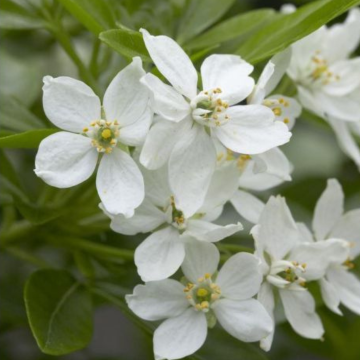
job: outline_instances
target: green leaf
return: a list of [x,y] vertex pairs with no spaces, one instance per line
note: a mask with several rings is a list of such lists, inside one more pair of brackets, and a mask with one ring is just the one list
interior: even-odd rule
[[58,0],[73,16],[89,30],[98,36],[102,31],[115,27],[115,21],[112,10],[107,1],[101,0]]
[[235,0],[192,0],[188,2],[188,6],[186,10],[185,15],[182,17],[178,32],[177,41],[181,44],[197,35],[210,26],[218,20],[228,11],[230,7],[234,4]]
[[44,128],[44,123],[31,112],[18,100],[15,97],[7,95],[4,92],[0,91],[0,127],[4,130],[9,130],[17,132],[20,132],[28,130],[32,130],[38,128]]
[[132,58],[136,56],[140,56],[143,61],[150,62],[152,61],[145,46],[141,33],[127,29],[123,28],[119,29],[115,29],[103,32],[99,35],[99,39],[122,55],[127,58]]
[[2,0],[0,3],[0,28],[14,30],[23,30],[43,28],[44,24],[41,19],[40,19],[30,12],[24,7],[20,6],[20,5],[9,0]]
[[58,129],[41,129],[37,130],[32,130],[17,134],[10,135],[2,137],[0,137],[0,148],[22,148],[26,149],[33,148],[37,148],[42,140],[48,136],[55,133],[59,131]]
[[265,59],[284,49],[296,41],[311,33],[341,14],[345,12],[352,7],[360,3],[360,0],[319,0],[303,6],[293,13],[284,15],[265,26],[261,30],[250,37],[247,40],[236,52],[248,61],[252,63],[256,63]]
[[88,344],[91,339],[93,327],[92,320],[92,305],[90,295],[86,288],[73,278],[71,274],[63,270],[44,269],[33,273],[28,280],[25,286],[24,296],[27,314],[31,329],[34,336],[41,351],[47,354],[54,355],[64,355],[83,348]]
[[274,10],[270,9],[260,9],[241,14],[224,21],[213,27],[211,29],[192,40],[186,44],[186,48],[190,50],[209,47],[215,44],[220,44],[227,41],[235,39],[240,39],[241,37],[253,32],[261,26],[263,26],[265,21],[268,21],[276,14]]

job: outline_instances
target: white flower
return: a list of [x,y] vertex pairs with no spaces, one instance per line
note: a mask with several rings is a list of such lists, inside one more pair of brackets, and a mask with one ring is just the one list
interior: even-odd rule
[[152,281],[164,279],[174,274],[182,264],[187,253],[185,243],[199,242],[198,250],[203,246],[208,246],[207,242],[217,242],[241,230],[243,226],[239,223],[222,226],[211,223],[221,214],[224,205],[236,190],[237,185],[236,168],[230,164],[214,172],[206,197],[201,207],[197,209],[194,215],[188,216],[179,208],[169,188],[168,181],[167,167],[165,166],[157,170],[150,170],[142,169],[145,182],[146,196],[144,201],[135,212],[133,218],[127,219],[121,215],[112,217],[111,228],[117,232],[128,235],[152,232],[137,248],[135,252],[135,262],[139,274],[143,281]]
[[140,205],[144,197],[144,188],[142,176],[136,164],[129,154],[125,145],[136,146],[142,144],[149,129],[152,119],[152,114],[148,106],[148,90],[138,81],[145,75],[140,58],[134,58],[132,63],[118,73],[109,86],[105,93],[102,107],[99,99],[87,85],[77,80],[66,77],[53,78],[49,76],[44,77],[43,98],[44,111],[52,123],[66,131],[53,134],[41,142],[36,159],[35,173],[50,185],[60,188],[66,188],[74,186],[88,179],[94,171],[100,155],[100,162],[96,182],[97,189],[102,202],[108,211],[115,214],[123,214],[127,217],[132,216],[136,207]]
[[319,116],[325,118],[334,130],[342,150],[360,166],[360,152],[351,134],[356,131],[353,126],[359,126],[360,122],[360,57],[354,58],[349,58],[351,54],[357,47],[360,41],[360,8],[355,8],[350,11],[346,21],[342,24],[336,24],[329,28],[323,27],[305,38],[292,45],[293,54],[287,74],[294,80],[297,85],[299,99],[302,105]]
[[301,113],[301,107],[295,99],[281,95],[271,94],[278,84],[288,68],[291,58],[291,48],[289,48],[284,51],[275,55],[266,65],[263,70],[256,85],[247,100],[249,104],[261,104],[268,107],[273,111],[276,120],[284,122],[291,130],[294,125],[295,120]]
[[141,163],[149,169],[157,169],[169,160],[169,181],[177,204],[191,215],[202,203],[208,187],[211,175],[215,168],[216,153],[212,138],[216,138],[227,148],[238,153],[249,154],[257,154],[288,142],[291,135],[284,123],[274,121],[274,113],[268,108],[261,105],[253,105],[233,106],[244,100],[253,91],[254,81],[249,75],[254,68],[238,56],[232,55],[213,55],[205,59],[201,67],[202,91],[197,90],[198,77],[197,72],[190,59],[177,43],[167,36],[151,36],[147,31],[142,29],[145,44],[155,65],[172,86],[166,85],[154,75],[148,73],[142,80],[153,93],[154,110],[163,119],[152,127],[146,140],[140,158]]
[[220,143],[216,142],[218,157],[218,166],[223,166],[229,163],[234,163],[239,170],[238,179],[238,189],[229,200],[239,214],[241,216],[250,222],[254,224],[258,223],[260,215],[265,205],[265,204],[249,191],[264,191],[279,185],[285,181],[291,181],[292,166],[282,151],[278,148],[271,149],[264,153],[256,155],[251,155],[237,154],[223,147]]
[[207,327],[212,328],[218,321],[226,331],[239,340],[246,342],[258,341],[266,336],[272,331],[273,325],[271,319],[262,305],[256,300],[252,298],[258,292],[262,278],[257,257],[247,253],[239,253],[231,257],[223,266],[216,276],[219,259],[219,252],[208,243],[197,250],[201,243],[188,243],[190,256],[183,262],[182,269],[187,280],[186,286],[175,280],[169,279],[147,283],[135,287],[133,295],[126,295],[126,300],[131,310],[142,319],[153,321],[164,320],[154,333],[154,352],[156,360],[165,359],[179,359],[190,355],[198,350],[203,344],[207,336]]
[[[339,252],[343,251],[342,241],[334,240],[318,243],[302,241],[303,234],[293,219],[284,199],[280,197],[271,197],[265,207],[260,217],[259,224],[254,227],[252,231],[255,240],[256,250],[256,255],[262,259],[262,266],[264,277],[264,281],[258,296],[259,301],[265,306],[271,316],[274,317],[275,302],[274,291],[278,292],[283,305],[286,317],[294,330],[300,335],[307,338],[318,339],[322,337],[324,330],[320,319],[315,310],[315,301],[306,288],[306,282],[321,279],[324,275],[327,268],[332,261],[337,258]],[[273,334],[271,334],[261,342],[261,347],[265,350],[269,350],[272,344]]]
[[316,205],[313,222],[313,227],[315,238],[318,243],[330,242],[332,238],[340,239],[343,243],[344,250],[338,253],[338,257],[331,263],[327,270],[324,278],[320,280],[321,293],[324,301],[328,308],[336,313],[341,314],[339,307],[340,302],[354,312],[360,315],[360,280],[353,274],[349,272],[353,267],[352,260],[356,258],[360,253],[360,209],[353,210],[345,213],[343,209],[344,197],[341,186],[335,179],[330,179],[325,190],[319,199]]

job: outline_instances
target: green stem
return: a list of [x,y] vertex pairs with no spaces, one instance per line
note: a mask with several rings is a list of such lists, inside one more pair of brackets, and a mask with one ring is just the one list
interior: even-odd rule
[[29,232],[35,229],[34,225],[29,222],[26,220],[22,220],[13,224],[11,228],[1,234],[0,245],[2,246],[6,246],[10,243],[14,242],[29,235]]
[[101,244],[81,238],[67,237],[67,234],[62,236],[47,236],[46,239],[47,240],[56,246],[68,248],[72,250],[76,249],[85,251],[95,256],[105,258],[115,258],[124,260],[128,260],[132,261],[134,257],[134,252],[133,250],[114,248],[116,247]]
[[12,247],[8,247],[4,250],[14,257],[15,257],[23,261],[25,261],[39,268],[51,268],[52,266],[46,261],[41,258],[37,257],[28,252],[18,248]]
[[66,31],[63,27],[60,21],[53,19],[48,19],[47,28],[57,40],[74,63],[77,67],[79,72],[80,77],[92,88],[97,95],[101,94],[96,81],[96,80],[77,54],[72,44],[71,39]]
[[249,247],[242,246],[234,244],[230,244],[222,243],[218,244],[218,246],[221,251],[222,248],[233,253],[242,252],[246,252],[251,253],[255,252],[253,251],[255,250]]

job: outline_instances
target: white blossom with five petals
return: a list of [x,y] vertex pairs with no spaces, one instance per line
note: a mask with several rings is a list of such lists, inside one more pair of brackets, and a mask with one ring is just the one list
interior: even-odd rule
[[56,133],[43,140],[40,144],[35,163],[35,173],[48,184],[60,188],[66,188],[74,186],[88,179],[94,171],[100,156],[100,161],[96,181],[97,189],[102,202],[108,212],[115,214],[123,214],[127,217],[132,216],[135,208],[140,205],[144,197],[144,185],[141,173],[128,151],[126,146],[138,146],[143,143],[152,121],[152,113],[148,106],[149,96],[147,88],[140,83],[139,79],[145,75],[140,58],[134,58],[131,64],[118,73],[105,92],[102,106],[98,97],[88,86],[80,81],[67,77],[53,78],[49,76],[44,77],[43,98],[43,104],[45,113],[52,123],[65,131]]
[[[327,268],[340,254],[344,254],[344,249],[342,241],[334,239],[319,243],[302,241],[303,233],[300,227],[295,223],[284,199],[278,196],[270,198],[261,214],[259,222],[252,230],[255,241],[256,250],[255,254],[261,259],[264,280],[258,295],[258,299],[265,307],[274,319],[275,301],[274,292],[278,292],[285,312],[286,317],[295,332],[304,337],[312,339],[320,339],[324,332],[320,318],[316,312],[314,299],[306,288],[307,281],[319,280],[324,277]],[[265,350],[269,350],[273,340],[273,333],[261,342],[261,347]]]
[[127,295],[126,300],[131,310],[142,319],[153,321],[164,320],[154,333],[154,352],[156,360],[169,359],[180,359],[196,352],[206,340],[208,329],[214,326],[218,321],[227,332],[239,340],[246,342],[252,342],[259,341],[270,333],[273,328],[272,320],[262,305],[252,297],[258,292],[262,278],[259,266],[259,261],[254,255],[246,253],[239,253],[228,259],[217,274],[217,270],[219,262],[219,251],[208,243],[199,250],[200,242],[186,244],[189,249],[189,254],[182,266],[186,285],[171,279],[151,282],[136,286],[132,295]]
[[152,36],[146,30],[142,29],[145,44],[155,65],[172,86],[167,85],[154,75],[148,74],[141,80],[152,91],[154,110],[161,118],[151,129],[145,142],[139,161],[148,169],[156,169],[168,162],[169,170],[169,182],[176,202],[187,216],[192,216],[204,200],[216,162],[216,152],[212,138],[216,138],[227,148],[238,153],[249,154],[257,154],[288,142],[291,135],[286,126],[281,121],[276,121],[273,112],[264,105],[236,105],[247,98],[254,88],[254,81],[249,75],[254,68],[238,56],[232,55],[213,55],[205,59],[201,67],[202,91],[197,90],[198,77],[197,72],[190,59],[177,43],[167,36]]
[[168,170],[166,166],[156,170],[142,169],[145,182],[146,196],[142,204],[137,208],[133,217],[128,219],[121,215],[112,216],[111,229],[119,233],[129,235],[152,232],[137,248],[135,252],[135,262],[139,274],[143,281],[153,281],[165,279],[175,273],[188,255],[185,244],[195,242],[199,244],[191,251],[201,251],[202,247],[216,246],[212,242],[217,242],[243,229],[240,223],[221,226],[213,223],[221,214],[224,205],[237,189],[237,170],[232,163],[228,165],[220,168],[213,173],[208,191],[204,201],[192,217],[187,217],[177,204],[168,184]]

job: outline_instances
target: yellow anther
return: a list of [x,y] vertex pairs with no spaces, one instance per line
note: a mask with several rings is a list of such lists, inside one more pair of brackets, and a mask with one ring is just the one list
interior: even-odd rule
[[206,279],[210,279],[211,278],[211,274],[210,273],[206,273],[205,276]]
[[112,148],[111,147],[107,147],[105,150],[105,153],[110,154],[112,152]]
[[288,124],[290,122],[289,118],[284,118],[283,122],[286,124]]
[[190,290],[191,289],[194,287],[194,284],[190,283],[188,283],[187,286]]
[[292,261],[292,263],[294,266],[298,266],[300,264],[296,261]]
[[211,296],[211,300],[217,300],[219,297],[219,295],[217,294],[212,294]]
[[214,120],[218,120],[218,116],[215,114],[214,113],[213,118]]
[[305,287],[306,287],[306,282],[305,281],[301,281],[299,284],[300,286]]
[[230,117],[227,115],[225,115],[225,119],[228,120],[229,120]]
[[204,280],[203,276],[202,278],[201,276],[198,280],[199,283],[203,282]]
[[201,303],[201,309],[208,309],[209,307],[209,302],[208,301],[204,301],[202,302]]
[[224,153],[219,153],[217,157],[217,161],[219,161],[224,157]]
[[283,104],[285,102],[284,98],[279,98],[279,100],[278,100],[280,104]]
[[107,139],[111,137],[112,135],[111,130],[109,129],[104,129],[101,134],[102,138]]
[[96,121],[92,121],[90,124],[91,126],[95,126],[96,125]]
[[192,298],[192,297],[189,293],[186,297],[186,299],[191,300]]
[[117,141],[114,139],[113,138],[110,142],[111,145],[116,145]]
[[284,103],[284,107],[289,107],[289,105],[290,105],[288,101],[285,101]]
[[107,126],[111,126],[112,123],[108,121],[106,123]]
[[196,294],[198,295],[196,296],[203,297],[204,297],[208,295],[208,290],[204,289],[205,288],[201,288],[199,289],[198,289]]
[[218,112],[222,112],[222,109],[219,107],[217,107],[216,110]]
[[84,133],[88,132],[89,129],[86,127],[84,127],[83,130]]
[[183,290],[183,292],[187,292],[191,290],[187,287],[186,286]]
[[220,106],[222,106],[222,100],[221,99],[217,99],[216,103]]
[[196,304],[195,307],[196,309],[201,310],[202,309],[200,304]]
[[281,108],[279,107],[274,108],[272,109],[273,113],[277,116],[281,116],[282,112]]
[[304,263],[301,265],[303,269],[306,269],[307,265],[308,264]]

